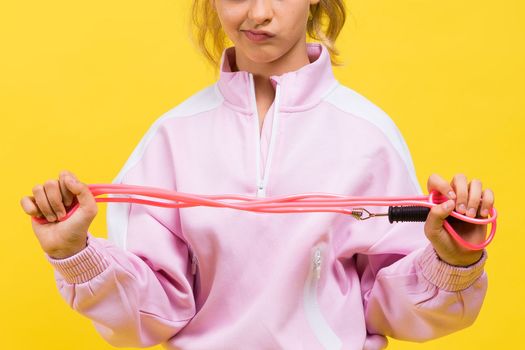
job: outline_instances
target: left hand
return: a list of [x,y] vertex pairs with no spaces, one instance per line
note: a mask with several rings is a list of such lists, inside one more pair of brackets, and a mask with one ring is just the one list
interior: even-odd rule
[[[482,251],[469,250],[458,244],[442,225],[444,221],[454,209],[459,213],[471,217],[486,218],[494,203],[494,193],[489,189],[482,190],[482,184],[480,180],[472,179],[469,184],[467,178],[464,174],[455,174],[450,184],[437,174],[433,174],[428,178],[427,186],[429,193],[435,189],[450,200],[436,206],[431,209],[424,226],[425,234],[442,260],[449,264],[459,266],[467,266],[475,263],[482,257]],[[450,224],[458,234],[468,242],[478,244],[484,242],[487,231],[487,225],[481,225],[458,221]]]

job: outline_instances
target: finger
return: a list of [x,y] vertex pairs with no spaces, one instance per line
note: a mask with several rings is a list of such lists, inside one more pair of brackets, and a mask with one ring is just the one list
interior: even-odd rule
[[24,196],[20,201],[20,203],[25,213],[31,216],[38,217],[42,217],[44,216],[38,208],[34,201],[34,198],[29,196]]
[[79,204],[81,208],[88,208],[93,210],[97,210],[96,202],[92,194],[87,185],[79,181],[75,177],[67,176],[65,183],[67,187],[78,199]]
[[434,190],[438,191],[449,199],[454,199],[457,197],[456,196],[453,189],[449,183],[444,179],[440,176],[436,174],[431,174],[427,182],[427,188],[429,193]]
[[441,233],[443,225],[444,220],[448,217],[454,208],[454,200],[447,200],[447,201],[433,207],[428,214],[424,229],[430,239],[437,236]]
[[46,218],[46,220],[50,222],[54,222],[56,219],[56,217],[48,201],[45,193],[44,188],[42,185],[36,185],[33,189],[33,194],[37,205],[39,209]]
[[489,189],[485,189],[483,192],[482,199],[480,214],[480,216],[484,217],[484,218],[488,217],[489,212],[492,208],[495,200],[493,192]]
[[56,217],[60,219],[66,215],[66,211],[64,206],[62,202],[62,196],[60,191],[59,184],[57,180],[49,180],[44,183],[44,190],[53,211]]
[[457,197],[456,202],[456,211],[462,214],[466,214],[466,208],[468,196],[468,188],[467,179],[465,175],[461,174],[456,174],[452,180],[451,185],[455,192]]
[[472,217],[476,217],[478,211],[478,207],[481,201],[482,189],[482,185],[481,181],[477,179],[472,179],[469,185],[469,196],[467,206],[467,216]]
[[67,175],[70,175],[75,176],[70,172],[66,170],[65,170],[60,173],[59,177],[59,181],[60,189],[63,200],[64,205],[67,207],[71,206],[72,202],[73,202],[74,196],[72,192],[68,190],[66,185],[65,184],[65,179]]

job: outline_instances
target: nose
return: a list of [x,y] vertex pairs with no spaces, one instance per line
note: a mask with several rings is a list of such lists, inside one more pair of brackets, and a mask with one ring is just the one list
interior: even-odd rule
[[272,4],[273,0],[252,0],[249,11],[248,16],[256,25],[264,24],[266,22],[271,21],[273,15],[273,11]]

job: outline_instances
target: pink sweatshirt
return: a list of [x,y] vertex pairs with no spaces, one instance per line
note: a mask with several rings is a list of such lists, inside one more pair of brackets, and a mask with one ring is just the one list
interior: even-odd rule
[[[88,247],[70,258],[58,260],[47,257],[54,268],[58,290],[71,307],[92,320],[100,335],[115,346],[145,347],[161,343],[168,349],[384,349],[388,336],[417,342],[439,337],[471,325],[480,310],[488,285],[484,268],[486,252],[479,262],[469,267],[453,267],[440,260],[424,235],[424,223],[389,223],[385,217],[362,221],[340,213],[263,213],[202,206],[174,209],[127,203],[109,203],[107,208],[108,240],[88,235]],[[270,77],[276,93],[260,133],[252,74],[245,71],[231,72],[235,56],[234,47],[227,48],[222,54],[220,78],[156,120],[135,149],[113,182],[149,186],[197,194],[237,194],[261,197],[320,192],[359,196],[406,196],[422,194],[408,148],[395,124],[381,109],[334,78],[327,48],[320,44],[307,43],[311,63],[295,71]]]

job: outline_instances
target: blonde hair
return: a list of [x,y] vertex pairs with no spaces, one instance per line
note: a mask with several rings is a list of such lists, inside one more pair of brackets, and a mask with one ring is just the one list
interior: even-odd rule
[[[210,0],[194,0],[191,11],[190,31],[192,40],[198,49],[213,66],[218,71],[221,55],[227,44],[228,39],[225,33],[215,10]],[[338,66],[342,65],[338,59],[339,52],[335,46],[335,42],[343,27],[346,19],[346,9],[344,4],[344,0],[320,0],[318,3],[310,6],[310,14],[307,23],[307,35],[311,38],[320,42],[327,47],[331,58],[331,64]]]

